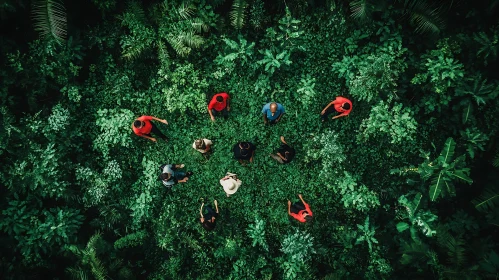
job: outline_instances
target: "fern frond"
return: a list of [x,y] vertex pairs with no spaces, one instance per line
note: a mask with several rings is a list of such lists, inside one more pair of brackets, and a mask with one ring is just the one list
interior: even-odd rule
[[209,30],[209,25],[208,25],[200,18],[195,18],[191,20],[190,23],[193,29],[196,33],[208,32]]
[[177,10],[178,14],[184,19],[188,19],[192,17],[194,15],[195,7],[194,5],[183,2]]
[[234,0],[231,11],[229,14],[231,20],[231,24],[237,29],[241,29],[244,25],[245,23],[245,19],[246,15],[245,12],[247,5],[246,1],[244,0]]
[[483,191],[481,195],[477,198],[473,200],[472,201],[472,202],[475,206],[476,209],[483,212],[487,211],[492,208],[493,208],[497,205],[499,205],[499,191],[497,187],[498,186],[488,185]]
[[362,20],[366,20],[369,18],[372,11],[372,4],[368,2],[370,1],[368,0],[355,0],[350,2],[351,17]]
[[408,3],[407,7],[411,14],[410,19],[412,24],[416,25],[416,32],[421,33],[439,33],[445,26],[444,22],[441,17],[441,9],[432,7],[427,1],[423,0],[415,0]]
[[449,262],[453,264],[456,268],[460,268],[466,262],[465,249],[463,248],[464,242],[465,241],[461,238],[456,238],[450,235],[448,235],[448,236],[444,242],[445,248],[446,246],[448,256],[449,258]]
[[40,0],[34,2],[32,8],[32,16],[34,23],[34,27],[36,31],[40,33],[40,36],[45,37],[51,37],[55,39],[59,43],[65,40],[67,33],[67,21],[65,9],[62,3],[58,2],[58,0]]
[[88,280],[89,278],[87,274],[81,267],[77,266],[78,267],[70,267],[65,269],[66,273],[68,273],[72,279],[77,280]]

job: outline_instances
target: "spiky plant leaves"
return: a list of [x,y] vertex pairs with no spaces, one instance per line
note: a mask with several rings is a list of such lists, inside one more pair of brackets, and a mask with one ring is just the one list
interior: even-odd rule
[[477,198],[473,200],[472,201],[476,209],[482,212],[485,212],[499,205],[499,192],[498,185],[488,185],[483,191],[481,195]]
[[462,115],[462,123],[465,124],[466,124],[472,115],[473,107],[471,102],[468,102],[468,104],[465,108]]
[[40,33],[40,36],[45,38],[50,37],[54,39],[59,43],[63,42],[66,38],[67,32],[67,19],[65,10],[64,5],[57,0],[40,0],[34,2],[32,8],[32,16],[34,23],[34,27],[36,31]]
[[426,259],[426,255],[428,251],[428,247],[426,244],[419,242],[413,242],[409,243],[405,242],[402,242],[401,246],[400,251],[402,254],[400,262],[405,265],[411,263],[419,261]]
[[209,25],[208,25],[200,18],[195,18],[190,21],[191,25],[195,32],[200,33],[209,31]]
[[70,275],[71,279],[78,280],[88,280],[89,278],[87,274],[84,269],[78,266],[74,267],[67,267],[65,271]]
[[442,21],[441,9],[434,7],[425,0],[414,0],[412,1],[407,1],[406,7],[410,15],[410,19],[411,23],[415,25],[416,29],[415,31],[419,33],[438,33],[446,27],[443,20]]
[[194,5],[189,3],[183,2],[177,10],[177,12],[180,16],[180,17],[184,19],[188,19],[192,17],[194,14],[195,9],[196,9]]
[[355,0],[350,2],[350,6],[351,14],[352,17],[361,20],[366,20],[370,18],[372,12],[373,6],[371,2],[370,4],[370,0]]
[[444,145],[444,147],[440,154],[438,158],[439,161],[445,164],[449,164],[451,161],[454,154],[456,142],[453,140],[454,139],[449,137],[446,141]]
[[406,230],[410,227],[407,223],[403,222],[399,222],[396,226],[397,230],[400,232],[402,232]]
[[232,9],[229,14],[231,21],[232,26],[233,26],[237,29],[241,29],[244,25],[245,24],[246,14],[245,15],[247,4],[245,0],[234,0],[233,4],[232,5]]

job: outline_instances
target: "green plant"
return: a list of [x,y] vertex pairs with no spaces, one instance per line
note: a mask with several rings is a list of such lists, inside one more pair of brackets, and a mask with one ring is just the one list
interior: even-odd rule
[[409,223],[403,222],[397,223],[396,227],[399,232],[402,232],[410,228],[410,232],[412,240],[418,243],[422,242],[417,235],[418,230],[422,232],[425,236],[430,237],[434,236],[437,232],[432,227],[431,223],[437,219],[437,216],[427,210],[423,210],[419,208],[421,202],[422,196],[420,193],[417,193],[414,198],[411,202],[407,197],[403,195],[398,200],[399,204],[406,210],[406,218],[409,219]]
[[306,269],[306,263],[311,259],[311,255],[316,253],[313,244],[313,237],[309,234],[305,234],[297,231],[293,234],[288,234],[282,242],[280,251],[281,251],[286,255],[281,264],[281,268],[283,268],[287,279],[296,279],[301,272]]
[[473,34],[473,40],[478,43],[480,47],[477,52],[477,56],[483,58],[484,65],[487,65],[489,61],[494,61],[498,57],[499,47],[499,29],[495,29],[491,30],[492,34],[489,36],[484,32],[480,32]]
[[370,190],[363,184],[357,184],[355,177],[352,177],[348,172],[344,171],[344,176],[337,176],[338,178],[334,181],[332,188],[334,192],[341,195],[341,200],[345,208],[352,208],[357,210],[361,212],[366,212],[376,208],[381,205],[378,196],[374,191]]
[[272,52],[268,49],[264,50],[266,51],[258,51],[262,54],[264,54],[264,56],[261,60],[257,61],[258,64],[264,66],[264,70],[270,74],[268,75],[272,75],[277,69],[280,69],[283,64],[285,65],[289,65],[293,62],[289,60],[290,58],[290,54],[289,52],[285,50],[281,52],[276,54]]
[[248,6],[245,0],[234,0],[232,5],[232,9],[229,14],[229,15],[231,19],[231,23],[236,29],[240,29],[244,26],[246,18],[246,16],[245,11],[247,6]]
[[252,240],[253,240],[252,245],[254,247],[258,244],[262,246],[266,251],[270,251],[265,237],[265,222],[261,219],[256,218],[254,224],[250,224],[248,229],[246,231]]
[[489,139],[488,136],[479,131],[476,127],[474,127],[470,129],[466,127],[466,130],[460,132],[462,139],[465,141],[467,150],[469,154],[472,159],[475,157],[475,151],[478,150],[485,151],[485,147],[484,147],[486,143]]
[[130,128],[135,116],[130,110],[124,109],[101,109],[97,111],[97,116],[96,125],[101,129],[94,142],[94,149],[101,151],[106,158],[109,155],[110,149],[116,146],[127,147],[131,144],[130,133]]
[[228,48],[229,46],[230,51],[235,51],[225,55],[219,54],[215,60],[216,63],[220,65],[226,65],[233,68],[236,61],[242,66],[249,65],[251,59],[253,55],[253,50],[255,43],[248,44],[247,40],[240,35],[238,37],[239,43],[230,39],[224,38],[223,40]]
[[65,39],[67,32],[67,22],[65,9],[63,5],[57,0],[38,0],[33,3],[32,14],[36,31],[39,32],[42,37],[49,37],[54,39],[61,44]]
[[381,141],[383,134],[389,137],[390,144],[400,144],[406,142],[414,141],[418,124],[415,120],[413,111],[409,108],[403,108],[402,104],[398,103],[394,103],[392,107],[389,103],[381,101],[372,108],[368,119],[364,119],[361,123],[357,137],[357,142],[364,142],[373,138]]
[[365,220],[363,225],[359,224],[357,224],[358,234],[359,234],[356,240],[355,245],[366,243],[367,243],[369,249],[369,253],[373,251],[375,246],[379,243],[377,239],[373,236],[376,234],[376,230],[377,228],[370,224],[369,220],[369,216],[367,216]]
[[311,76],[312,75],[306,74],[308,75],[302,75],[300,82],[299,88],[297,90],[298,95],[297,93],[298,98],[303,104],[305,106],[311,105],[317,94],[315,90],[314,91],[316,79]]

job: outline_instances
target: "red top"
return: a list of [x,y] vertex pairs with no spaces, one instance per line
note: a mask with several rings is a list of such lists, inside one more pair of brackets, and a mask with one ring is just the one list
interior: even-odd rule
[[[338,116],[345,116],[349,114],[351,112],[352,108],[352,103],[349,99],[339,96],[333,101],[334,107],[336,111],[341,113],[343,113]],[[343,109],[342,106],[344,103],[348,103],[350,105],[350,109],[348,110]]]
[[140,136],[141,135],[148,134],[150,133],[152,129],[152,125],[150,121],[153,119],[151,116],[142,116],[136,119],[145,123],[145,125],[139,129],[134,126],[133,125],[133,130],[135,134]]
[[308,204],[306,203],[304,203],[305,209],[298,212],[298,214],[292,213],[291,212],[291,216],[298,220],[298,221],[302,222],[306,222],[305,217],[303,215],[304,212],[306,212],[309,214],[307,215],[313,216],[313,214]]
[[[227,103],[227,99],[229,99],[229,95],[227,93],[223,92],[214,95],[209,104],[208,107],[209,110],[215,109],[216,111],[220,111],[224,109],[226,107]],[[224,99],[223,100],[221,103],[217,102],[216,97],[217,97],[220,96]]]

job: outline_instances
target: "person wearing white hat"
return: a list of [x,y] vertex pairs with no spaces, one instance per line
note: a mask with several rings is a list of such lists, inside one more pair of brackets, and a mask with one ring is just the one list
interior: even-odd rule
[[237,178],[237,174],[227,172],[226,176],[221,179],[220,178],[220,183],[223,187],[223,188],[227,195],[227,197],[237,192],[238,188],[242,185],[242,181]]

